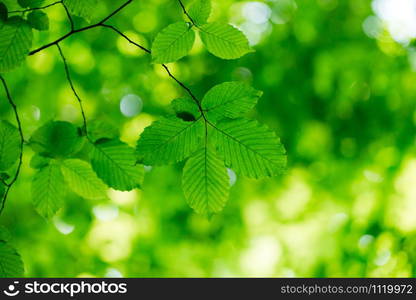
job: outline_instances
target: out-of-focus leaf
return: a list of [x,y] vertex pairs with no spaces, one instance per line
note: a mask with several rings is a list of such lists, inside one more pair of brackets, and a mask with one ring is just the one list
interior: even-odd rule
[[79,151],[82,146],[83,142],[79,129],[69,122],[63,121],[50,121],[35,131],[29,141],[29,143],[33,150],[47,156],[58,157],[65,157],[78,151]]

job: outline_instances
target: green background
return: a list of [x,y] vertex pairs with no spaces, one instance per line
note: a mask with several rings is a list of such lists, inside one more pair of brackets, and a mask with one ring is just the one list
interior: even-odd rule
[[[169,65],[174,74],[191,88],[199,98],[214,85],[231,80],[244,81],[265,92],[251,115],[275,130],[281,138],[288,152],[288,167],[285,175],[271,179],[251,180],[238,176],[224,211],[209,220],[194,213],[187,205],[180,186],[182,164],[147,169],[143,189],[130,192],[108,191],[109,200],[93,202],[69,193],[64,208],[52,220],[45,220],[34,211],[30,195],[30,183],[35,170],[28,167],[33,151],[26,145],[21,176],[12,190],[0,221],[12,234],[12,244],[22,256],[27,276],[40,277],[109,276],[142,277],[222,277],[226,276],[377,277],[416,276],[416,184],[415,130],[416,58],[411,43],[394,41],[382,20],[376,17],[370,0],[280,0],[259,2],[214,0],[211,20],[231,22],[244,30],[256,51],[238,60],[228,61],[219,59],[206,52],[199,39],[188,57]],[[61,44],[78,90],[83,100],[88,120],[101,119],[109,122],[120,131],[122,140],[134,146],[143,128],[169,111],[169,101],[185,94],[150,57],[104,27],[71,36]],[[55,46],[28,58],[27,65],[5,75],[21,116],[26,140],[39,126],[52,119],[82,123],[78,105],[65,78],[64,68]],[[156,34],[167,25],[184,18],[179,6],[174,0],[135,1],[109,22],[135,41],[149,47]],[[33,49],[53,40],[70,30],[65,13],[59,5],[47,9],[51,24],[51,31],[36,34]],[[142,112],[131,117],[122,115],[119,102],[129,93],[139,96],[143,105]],[[93,22],[99,20],[123,1],[100,1]],[[2,95],[0,103],[1,116],[14,122],[12,111]],[[78,27],[84,25],[82,19],[76,19]]]

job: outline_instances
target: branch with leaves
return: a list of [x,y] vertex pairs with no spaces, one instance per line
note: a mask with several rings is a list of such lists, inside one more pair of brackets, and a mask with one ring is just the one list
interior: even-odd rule
[[[243,117],[254,107],[261,96],[261,92],[241,82],[225,82],[212,87],[201,100],[196,97],[189,87],[173,75],[166,64],[177,61],[186,56],[192,49],[197,32],[209,53],[223,59],[236,59],[253,51],[243,33],[232,25],[208,21],[211,13],[211,0],[195,0],[188,9],[181,0],[176,1],[189,22],[181,21],[169,25],[158,33],[149,49],[134,41],[114,26],[106,23],[134,0],[128,0],[99,22],[75,29],[73,15],[89,20],[97,0],[63,0],[44,5],[42,0],[18,0],[21,9],[16,8],[10,0],[0,0],[0,73],[12,71],[23,63],[26,56],[38,53],[52,46],[56,46],[62,61],[67,81],[79,105],[84,125],[80,128],[71,123],[63,121],[50,121],[36,130],[27,143],[34,151],[30,166],[37,170],[32,181],[32,193],[33,203],[39,214],[46,218],[52,218],[64,204],[66,187],[85,199],[106,199],[106,190],[110,187],[117,190],[128,191],[142,186],[144,174],[144,165],[155,166],[174,163],[187,159],[183,170],[182,187],[188,203],[196,212],[209,216],[222,210],[227,202],[230,189],[229,176],[226,168],[231,168],[239,174],[251,178],[258,178],[278,175],[285,169],[286,163],[285,149],[273,131],[253,120]],[[98,122],[88,123],[82,101],[75,87],[61,42],[74,35],[95,28],[108,29],[151,56],[153,64],[160,64],[171,78],[185,91],[186,95],[171,102],[174,114],[162,117],[146,128],[139,138],[135,149],[122,142],[116,133],[106,130],[106,126]],[[3,120],[0,125],[0,186],[4,188],[1,212],[6,202],[8,192],[17,179],[22,162],[23,144],[23,134],[17,110],[4,79],[0,76],[10,103],[14,110],[18,128]],[[49,20],[44,10],[54,5],[63,5],[71,29],[59,38],[31,51],[33,30],[49,30]],[[9,169],[14,165],[19,160],[14,177],[7,183]],[[1,138],[6,138],[8,143],[2,142]]]

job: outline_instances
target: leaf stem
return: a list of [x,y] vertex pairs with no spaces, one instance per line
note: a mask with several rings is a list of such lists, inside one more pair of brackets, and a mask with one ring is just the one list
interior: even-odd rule
[[20,136],[20,147],[19,160],[17,168],[15,174],[10,183],[6,184],[7,187],[3,197],[0,209],[0,214],[3,212],[6,202],[8,194],[11,188],[16,181],[19,175],[22,164],[24,139],[22,127],[16,104],[14,102],[9,91],[7,84],[4,78],[0,75],[0,81],[1,81],[7,97],[8,101],[12,108],[13,109]]

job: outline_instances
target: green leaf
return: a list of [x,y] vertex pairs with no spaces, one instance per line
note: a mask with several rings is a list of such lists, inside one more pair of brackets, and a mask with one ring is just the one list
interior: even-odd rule
[[30,163],[30,167],[36,169],[40,169],[44,167],[49,164],[50,160],[50,158],[45,157],[38,154],[34,154],[31,159]]
[[102,179],[107,185],[117,190],[128,191],[141,186],[144,175],[144,169],[142,165],[136,165],[136,159],[135,150],[127,145],[118,140],[108,140],[94,144],[94,149],[91,155],[91,162],[93,170],[97,173],[98,177]]
[[1,225],[0,226],[0,240],[4,242],[8,242],[10,240],[11,236],[11,234],[7,228]]
[[168,26],[158,33],[152,45],[152,49],[151,50],[153,62],[158,63],[167,63],[176,61],[185,56],[186,56],[191,49],[194,43],[195,37],[195,33],[187,23],[183,22],[178,22]]
[[84,141],[81,136],[80,130],[71,123],[63,121],[50,121],[35,131],[29,141],[29,144],[33,150],[45,156],[60,157],[65,157],[80,150]]
[[26,7],[35,8],[39,7],[43,4],[44,0],[19,0],[17,1],[22,8],[28,8]]
[[0,1],[3,2],[6,6],[8,10],[8,11],[12,11],[20,9],[20,7],[17,2],[16,0],[4,0]]
[[177,162],[183,160],[197,150],[202,140],[204,134],[202,121],[186,122],[173,117],[171,118],[163,118],[155,122],[150,126],[145,129],[140,138],[137,145],[137,152],[142,162],[147,165],[159,165]]
[[194,121],[198,118],[199,118],[201,114],[199,111],[198,107],[192,99],[184,97],[185,98],[179,98],[175,99],[171,102],[171,106],[173,109],[177,117],[185,121]]
[[188,12],[192,19],[195,23],[197,25],[201,25],[206,24],[211,12],[211,1],[209,0],[196,0],[191,4],[189,9]]
[[62,162],[61,169],[65,180],[69,187],[76,193],[80,196],[87,199],[101,199],[106,198],[106,194],[107,188],[105,184],[100,180],[87,162],[77,159],[67,159]]
[[6,6],[3,2],[0,2],[0,22],[6,22],[8,17],[8,10]]
[[23,263],[20,256],[14,248],[4,241],[0,241],[0,278],[15,278],[23,276],[24,270]]
[[70,13],[77,16],[81,17],[89,21],[99,1],[95,0],[64,0],[64,3],[67,7]]
[[207,111],[208,118],[212,120],[217,120],[224,117],[233,118],[240,117],[250,110],[256,105],[257,101],[262,94],[263,93],[241,82],[226,82],[215,86],[207,92],[202,101],[202,108]]
[[1,182],[0,183],[0,204],[3,200],[4,194],[6,190],[6,186]]
[[7,121],[0,121],[0,170],[6,170],[13,166],[19,157],[20,149],[20,142],[21,142],[19,133],[18,129]]
[[28,24],[20,17],[10,17],[5,23],[0,23],[0,73],[9,71],[21,65],[29,52],[32,43],[33,35],[32,30]]
[[44,31],[49,29],[49,19],[47,14],[41,11],[34,11],[30,13],[29,13],[27,17],[28,24],[33,28],[40,31]]
[[191,208],[193,208],[197,213],[209,215],[220,212],[225,205],[229,194],[229,177],[223,162],[214,151],[208,148],[204,148],[199,151],[186,162],[183,172],[182,184],[185,196]]
[[253,178],[258,178],[266,176],[272,176],[280,174],[284,171],[286,164],[286,159],[285,150],[279,139],[274,132],[270,130],[264,125],[259,124],[257,121],[245,119],[223,120],[215,127],[216,142],[219,152],[224,157],[226,165],[243,175]]
[[203,43],[206,46],[207,50],[216,56],[225,59],[235,59],[240,57],[250,52],[254,51],[250,49],[248,41],[245,35],[239,30],[231,25],[227,24],[218,23],[210,23],[200,26],[200,36]]
[[32,195],[33,203],[38,213],[44,217],[48,219],[54,216],[59,209],[63,206],[65,193],[65,184],[63,176],[60,169],[60,166],[55,163],[51,163],[51,164],[44,167],[35,174],[32,181]]

